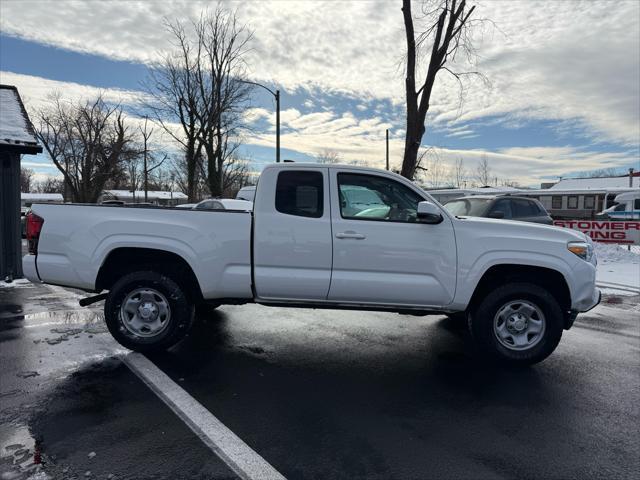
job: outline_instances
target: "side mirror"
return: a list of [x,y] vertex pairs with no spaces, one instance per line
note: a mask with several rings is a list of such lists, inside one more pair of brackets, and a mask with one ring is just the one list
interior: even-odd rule
[[503,219],[505,216],[503,211],[494,211],[490,213],[489,212],[488,218],[501,219]]
[[422,201],[418,203],[417,212],[417,217],[420,222],[424,223],[433,224],[437,224],[443,221],[443,218],[439,208],[434,204],[428,201]]

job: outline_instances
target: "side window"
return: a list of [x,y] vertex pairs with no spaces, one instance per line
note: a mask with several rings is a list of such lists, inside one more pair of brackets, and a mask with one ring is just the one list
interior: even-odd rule
[[640,198],[634,200],[634,205],[633,209],[636,210],[640,210]]
[[562,209],[562,196],[552,196],[552,209]]
[[217,201],[213,201],[209,207],[209,208],[216,209],[225,209],[225,208],[222,203]]
[[595,196],[590,195],[584,197],[584,208],[587,209],[594,209],[595,207]]
[[315,171],[283,171],[278,174],[276,189],[275,207],[277,211],[286,214],[306,217],[319,218],[323,216],[323,173]]
[[568,208],[571,209],[577,209],[578,207],[578,196],[572,195],[570,196],[568,196]]
[[538,215],[545,216],[549,215],[548,214],[548,213],[540,201],[539,200],[533,202],[536,209],[537,209],[538,213]]
[[212,208],[211,202],[209,201],[205,201],[207,202],[203,202],[197,205],[196,209],[201,210],[209,209]]
[[417,219],[417,204],[425,199],[409,188],[394,180],[378,176],[363,174],[338,173],[339,196],[341,216],[346,219],[365,220],[371,220],[414,223]]
[[537,216],[539,215],[539,211],[535,203],[527,200],[519,199],[513,199],[514,215],[515,218],[519,218]]
[[492,213],[503,212],[503,219],[508,219],[512,218],[512,211],[511,202],[506,199],[500,199],[495,202],[489,213],[490,216]]

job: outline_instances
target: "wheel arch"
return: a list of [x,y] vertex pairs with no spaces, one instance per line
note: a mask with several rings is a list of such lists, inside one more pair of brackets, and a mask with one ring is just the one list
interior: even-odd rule
[[545,289],[555,298],[566,317],[569,315],[571,307],[571,295],[569,285],[565,277],[560,271],[547,267],[516,264],[498,264],[490,267],[486,270],[477,284],[471,297],[468,308],[471,309],[475,308],[482,299],[492,290],[497,286],[507,283],[522,282],[532,283]]
[[201,288],[197,278],[190,264],[179,254],[165,250],[152,248],[134,247],[118,247],[109,251],[101,265],[96,278],[95,291],[109,290],[117,280],[126,274],[138,270],[151,270],[166,275],[181,285],[185,287],[185,293],[195,301],[201,301],[203,297]]

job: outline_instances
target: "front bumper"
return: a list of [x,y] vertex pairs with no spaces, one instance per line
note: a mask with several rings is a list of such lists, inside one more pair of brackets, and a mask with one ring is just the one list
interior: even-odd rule
[[600,291],[596,286],[596,267],[594,258],[593,263],[578,260],[573,267],[570,277],[568,278],[572,300],[570,310],[578,312],[585,312],[590,310],[596,306],[600,301],[601,294]]
[[587,312],[592,309],[596,307],[601,301],[602,294],[600,289],[598,288],[594,288],[592,300],[592,302],[590,306],[584,310],[581,310],[582,313]]
[[578,314],[581,313],[587,312],[592,309],[596,307],[601,301],[601,292],[599,288],[594,288],[594,293],[597,297],[590,307],[585,310],[578,311],[574,310],[569,311],[565,317],[565,322],[564,327],[565,331],[570,329],[574,323]]

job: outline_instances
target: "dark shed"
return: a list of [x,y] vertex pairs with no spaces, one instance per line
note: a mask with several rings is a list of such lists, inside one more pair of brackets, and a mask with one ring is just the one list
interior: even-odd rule
[[42,152],[42,147],[38,145],[32,126],[16,87],[5,85],[0,85],[0,280],[22,277],[20,210],[21,202],[20,193],[20,160],[22,154],[36,154]]

